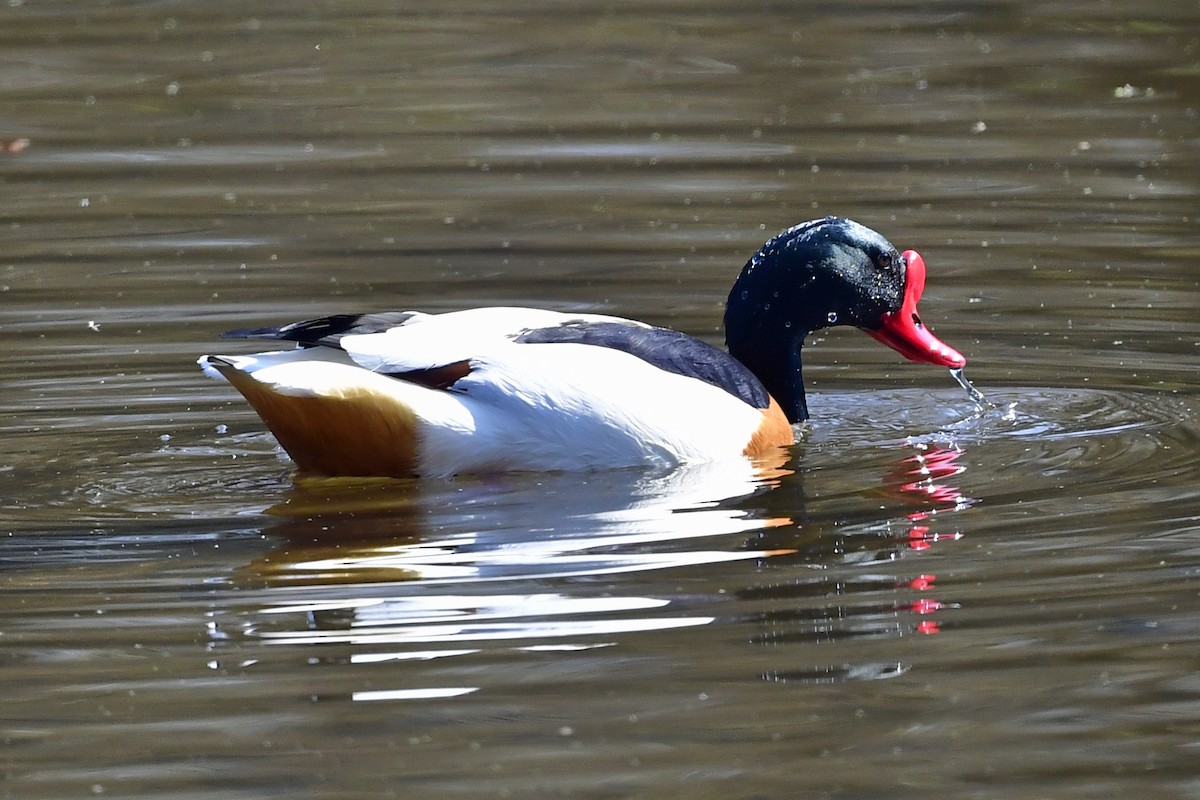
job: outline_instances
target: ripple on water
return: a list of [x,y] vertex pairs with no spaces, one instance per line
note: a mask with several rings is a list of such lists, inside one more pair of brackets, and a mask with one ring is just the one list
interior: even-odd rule
[[76,507],[76,519],[81,522],[147,518],[164,519],[209,519],[260,514],[273,498],[286,491],[290,483],[290,464],[281,460],[279,447],[268,433],[220,434],[214,441],[177,444],[168,437],[161,437],[157,448],[128,456],[124,468],[99,471],[61,498],[51,503],[51,507]]
[[[979,411],[958,393],[905,390],[824,395],[813,400],[819,415],[806,431],[793,466],[825,475],[832,491],[808,474],[810,498],[796,475],[764,479],[742,466],[707,465],[660,474],[510,476],[442,482],[320,483],[290,489],[270,438],[262,434],[224,436],[186,446],[164,445],[158,466],[87,485],[83,493],[109,513],[139,513],[173,496],[180,510],[200,504],[213,513],[277,501],[269,513],[278,519],[264,530],[282,544],[242,565],[228,579],[242,588],[236,605],[214,614],[214,664],[231,640],[301,648],[350,647],[350,663],[360,665],[495,657],[498,652],[575,651],[609,647],[635,633],[740,625],[763,654],[797,652],[794,648],[838,645],[812,662],[783,667],[778,656],[758,656],[767,681],[806,683],[883,679],[907,674],[912,661],[887,658],[910,633],[939,633],[939,618],[950,608],[919,561],[961,537],[963,513],[982,498],[992,516],[1017,503],[1060,495],[1071,480],[1093,495],[1150,483],[1192,454],[1197,439],[1193,413],[1184,397],[1142,392],[1018,388],[988,394],[997,407]],[[700,576],[725,575],[732,592],[689,597],[653,575]],[[760,567],[735,571],[735,563],[750,560]],[[987,485],[972,481],[986,463]],[[793,524],[808,501],[810,516]],[[364,699],[406,699],[391,693]]]
[[[813,440],[855,437],[865,446],[885,446],[898,441],[888,434],[905,434],[904,442],[924,438],[954,436],[965,443],[1003,438],[1058,438],[1113,434],[1139,430],[1156,430],[1192,421],[1194,416],[1188,398],[1173,393],[1032,387],[988,391],[987,397],[994,407],[981,409],[961,397],[961,393],[944,390],[932,391],[916,389],[822,394],[814,400]],[[852,414],[839,414],[838,408],[853,408]]]
[[815,566],[818,571],[781,573],[779,582],[739,593],[740,600],[760,610],[763,645],[789,648],[806,665],[768,670],[763,676],[779,682],[822,683],[904,674],[910,663],[878,658],[905,649],[894,644],[913,633],[932,634],[971,625],[987,627],[998,603],[1005,621],[1046,586],[1093,595],[1097,570],[1113,569],[1102,591],[1138,597],[1144,590],[1127,557],[1151,547],[1149,536],[1163,537],[1162,522],[1178,506],[1182,525],[1193,525],[1197,489],[1178,476],[1193,474],[1200,438],[1188,397],[1155,392],[1012,388],[987,394],[996,407],[978,410],[958,393],[901,390],[822,395],[813,399],[814,417],[797,449],[806,524],[772,538],[779,547],[793,541],[799,554],[782,562]]
[[1190,399],[1176,394],[1134,391],[1042,388],[1013,388],[988,393],[992,408],[976,408],[955,392],[907,390],[827,395],[814,403],[819,407],[855,409],[853,415],[829,414],[816,418],[805,440],[815,450],[852,446],[865,449],[925,445],[970,449],[986,447],[1023,445],[1011,467],[1033,466],[1049,468],[1048,461],[1063,468],[1083,462],[1089,469],[1073,471],[1078,476],[1090,479],[1119,473],[1127,479],[1145,479],[1174,470],[1180,461],[1191,459],[1186,446],[1200,440]]

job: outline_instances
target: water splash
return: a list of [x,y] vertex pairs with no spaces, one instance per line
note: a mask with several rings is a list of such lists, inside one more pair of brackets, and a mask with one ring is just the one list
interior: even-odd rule
[[978,389],[965,377],[964,368],[960,367],[950,369],[950,374],[954,379],[968,394],[971,399],[981,411],[986,409],[995,408]]

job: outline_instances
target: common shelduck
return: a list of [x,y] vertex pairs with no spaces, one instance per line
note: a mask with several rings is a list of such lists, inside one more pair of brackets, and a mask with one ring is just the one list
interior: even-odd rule
[[966,360],[923,326],[915,308],[925,283],[925,264],[915,251],[900,252],[881,234],[848,219],[828,217],[799,224],[770,239],[744,266],[729,295],[724,319],[728,353],[686,334],[619,317],[512,307],[490,307],[434,314],[413,311],[335,315],[272,328],[238,329],[222,337],[297,342],[296,349],[237,356],[208,354],[198,361],[207,373],[228,379],[254,408],[303,474],[330,476],[437,476],[517,470],[579,470],[759,457],[794,443],[793,424],[808,418],[801,368],[801,349],[807,333],[835,325],[855,325],[913,361],[960,368]]

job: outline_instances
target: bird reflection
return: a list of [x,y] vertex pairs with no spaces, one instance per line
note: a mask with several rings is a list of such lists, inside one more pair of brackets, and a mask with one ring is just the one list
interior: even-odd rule
[[773,463],[716,463],[686,467],[659,474],[631,472],[575,476],[507,476],[431,484],[318,482],[302,483],[271,512],[280,519],[273,531],[285,544],[244,568],[239,581],[263,589],[245,634],[275,644],[314,646],[336,644],[352,646],[351,664],[460,658],[486,647],[516,650],[591,649],[611,646],[622,635],[712,624],[713,615],[681,613],[654,589],[656,581],[601,581],[602,577],[769,559],[785,552],[757,546],[754,531],[789,525],[792,519],[728,501],[769,491],[789,474],[780,459]]
[[962,495],[959,489],[945,482],[965,471],[965,467],[958,462],[964,451],[957,446],[933,446],[923,443],[914,443],[914,455],[900,461],[891,475],[901,490],[927,499],[933,506],[932,510],[951,508],[955,510],[967,507],[972,501]]
[[[857,640],[885,640],[940,633],[939,613],[954,606],[938,599],[937,575],[928,571],[903,569],[910,559],[923,557],[934,548],[963,537],[954,514],[975,504],[953,481],[965,471],[961,446],[911,442],[900,447],[900,455],[885,472],[878,494],[885,504],[885,512],[872,514],[867,510],[825,516],[811,504],[803,528],[764,532],[762,536],[774,546],[788,546],[787,535],[795,536],[796,558],[821,567],[816,573],[788,582],[743,591],[741,598],[768,606],[760,615],[761,632],[757,643],[769,647],[804,644],[823,644],[844,652],[840,645]],[[889,660],[854,663],[824,663],[764,673],[763,679],[784,682],[824,682],[895,677],[907,671],[907,665]],[[801,651],[810,656],[820,651]]]
[[[757,646],[792,649],[811,665],[764,671],[762,677],[777,681],[819,681],[882,678],[903,674],[908,667],[892,658],[825,661],[813,645],[830,646],[940,632],[939,615],[950,606],[938,599],[937,575],[906,562],[961,536],[952,515],[974,503],[952,483],[964,472],[961,447],[908,443],[883,471],[875,489],[837,496],[832,503],[806,495],[802,451],[769,463],[704,464],[661,473],[625,472],[573,475],[499,476],[438,483],[302,481],[271,513],[278,521],[268,532],[281,543],[276,549],[248,564],[236,575],[254,609],[238,612],[243,634],[273,644],[323,648],[334,643],[348,664],[439,662],[494,651],[568,651],[616,647],[633,633],[725,624],[753,624]],[[672,575],[736,575],[743,588],[709,596],[699,583],[698,600],[681,597],[675,580],[648,577],[665,569]],[[739,561],[756,561],[757,569],[733,572],[717,566]],[[728,620],[713,611],[732,599],[740,610]],[[386,692],[368,699],[396,699],[402,695]],[[458,685],[437,690],[474,691]]]
[[691,465],[658,474],[629,471],[580,476],[561,475],[496,476],[441,484],[433,491],[420,482],[384,481],[352,482],[332,480],[299,482],[286,499],[269,510],[280,522],[269,531],[287,544],[247,566],[240,576],[246,582],[269,586],[301,583],[319,585],[413,581],[454,583],[606,574],[772,556],[775,552],[755,547],[752,535],[736,549],[701,547],[717,537],[788,525],[792,518],[726,502],[732,499],[771,490],[788,472],[777,459],[762,464],[739,461]]

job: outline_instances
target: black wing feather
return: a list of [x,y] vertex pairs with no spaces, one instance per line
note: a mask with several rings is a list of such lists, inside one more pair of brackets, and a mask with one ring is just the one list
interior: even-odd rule
[[535,329],[524,332],[514,340],[520,343],[576,343],[606,347],[630,354],[668,372],[694,378],[724,390],[756,408],[768,408],[770,401],[769,394],[755,375],[733,356],[694,337],[665,328],[647,327],[627,323],[574,321],[558,326]]
[[361,314],[340,314],[292,323],[281,327],[248,328],[231,330],[220,335],[224,339],[271,339],[297,342],[302,347],[324,346],[340,349],[340,341],[343,336],[350,335],[379,333],[402,324],[415,315],[415,311]]

